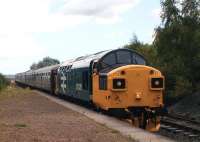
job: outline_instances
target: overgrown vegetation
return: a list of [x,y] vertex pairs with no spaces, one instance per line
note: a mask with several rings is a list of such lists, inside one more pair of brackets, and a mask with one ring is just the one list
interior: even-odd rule
[[32,70],[44,67],[52,65],[58,64],[61,62],[59,60],[48,57],[43,58],[42,60],[37,63],[33,63],[30,67],[31,70],[32,68]]
[[8,85],[8,80],[4,77],[6,76],[3,76],[0,72],[0,91]]
[[0,101],[6,99],[15,97],[26,96],[27,94],[31,94],[33,92],[28,88],[24,89],[20,87],[12,86],[10,86],[4,89],[0,92]]
[[16,128],[22,128],[27,127],[27,125],[23,123],[18,123],[14,125]]
[[130,48],[135,50],[139,52],[145,56],[149,62],[149,64],[161,70],[164,75],[166,79],[166,91],[167,99],[176,99],[185,95],[188,95],[195,92],[200,91],[200,36],[200,0],[183,0],[182,2],[175,0],[162,0],[161,3],[162,9],[162,13],[161,18],[162,22],[159,27],[156,28],[156,35],[153,44],[150,45],[141,43],[135,36],[131,44],[125,46],[126,48]]

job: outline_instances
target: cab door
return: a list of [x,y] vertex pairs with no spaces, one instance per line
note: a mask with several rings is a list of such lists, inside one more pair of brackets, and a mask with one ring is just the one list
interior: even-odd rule
[[57,81],[58,83],[57,78],[58,80],[57,75],[57,69],[55,69],[51,71],[51,92],[52,94],[56,94],[57,96],[58,89],[58,85]]
[[93,59],[90,63],[89,72],[89,90],[91,95],[93,95],[93,77],[94,71],[96,68],[96,64],[97,64]]

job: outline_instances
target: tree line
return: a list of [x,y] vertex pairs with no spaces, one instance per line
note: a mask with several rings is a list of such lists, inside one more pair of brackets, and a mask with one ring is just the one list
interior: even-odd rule
[[48,66],[58,64],[60,63],[60,61],[56,59],[49,57],[44,57],[42,60],[37,63],[33,63],[30,67],[31,70],[33,70]]
[[200,91],[200,36],[200,0],[182,0],[181,2],[177,0],[161,0],[162,13],[161,14],[161,25],[155,28],[155,36],[154,40],[152,44],[145,44],[139,41],[135,35],[133,39],[130,44],[126,45],[125,48],[133,49],[139,52],[145,56],[149,62],[149,65],[153,66],[161,70],[166,79],[166,93],[167,99],[175,100],[195,92]]

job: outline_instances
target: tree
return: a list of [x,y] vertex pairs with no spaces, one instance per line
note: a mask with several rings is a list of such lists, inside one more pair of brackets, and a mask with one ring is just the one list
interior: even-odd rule
[[[198,0],[183,0],[182,5],[182,14],[184,18],[184,21],[187,20],[187,22],[193,25],[198,25],[199,23],[198,24],[199,20],[200,12],[199,5],[200,7],[200,1]],[[196,26],[192,28],[197,28]]]
[[163,0],[161,3],[162,9],[162,13],[161,17],[162,21],[161,26],[159,26],[156,30],[156,35],[154,41],[154,46],[156,47],[157,51],[157,57],[159,60],[158,65],[160,69],[164,75],[166,79],[166,86],[167,94],[170,95],[174,95],[175,86],[178,76],[183,76],[179,74],[185,69],[183,68],[185,68],[183,63],[181,62],[182,58],[181,58],[179,50],[178,50],[180,46],[180,42],[179,37],[181,29],[180,26],[180,15],[179,10],[176,6],[177,2],[174,0]]
[[200,74],[196,72],[198,71],[196,70],[200,70],[200,4],[199,0],[184,0],[182,3],[182,30],[181,37],[182,45],[184,49],[184,53],[185,59],[184,61],[187,67],[188,67],[188,71],[186,75],[190,82],[191,82],[193,89],[193,91],[195,91],[200,87],[199,82],[200,78]]
[[163,15],[161,16],[162,20],[161,26],[156,29],[156,36],[154,40],[154,45],[157,50],[157,57],[159,61],[158,65],[164,74],[166,78],[166,86],[167,94],[175,95],[179,95],[188,94],[197,90],[197,84],[199,84],[200,76],[197,70],[200,69],[200,30],[199,22],[200,24],[199,17],[199,0],[185,0],[181,3],[174,0],[163,0],[161,1]]
[[162,0],[161,3],[162,9],[162,13],[161,17],[162,23],[164,26],[165,27],[169,27],[174,24],[179,22],[180,18],[179,14],[179,10],[176,5],[177,5],[177,1],[175,0]]
[[31,70],[32,68],[32,70],[44,67],[52,65],[58,64],[61,62],[59,60],[48,57],[44,57],[46,58],[42,58],[44,59],[42,60],[37,63],[33,63],[30,67]]
[[34,70],[38,68],[37,65],[37,63],[33,63],[30,67],[31,70]]

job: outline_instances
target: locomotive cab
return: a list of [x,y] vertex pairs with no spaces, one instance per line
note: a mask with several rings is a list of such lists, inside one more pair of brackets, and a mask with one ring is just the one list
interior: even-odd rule
[[108,53],[101,58],[98,62],[92,76],[93,80],[93,92],[92,99],[95,105],[103,109],[111,112],[115,114],[115,115],[128,116],[132,117],[133,123],[134,125],[151,131],[155,131],[159,129],[159,118],[157,113],[163,106],[162,94],[164,87],[164,78],[161,73],[161,72],[154,68],[145,65],[146,63],[145,59],[139,54],[131,50],[125,49],[119,49]]

